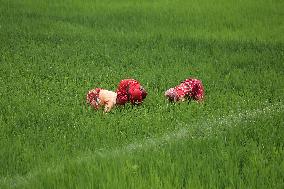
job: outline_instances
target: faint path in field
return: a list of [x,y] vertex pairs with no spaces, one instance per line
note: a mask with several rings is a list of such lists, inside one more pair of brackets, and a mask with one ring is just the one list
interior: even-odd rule
[[[70,161],[81,164],[80,163],[92,161],[94,158],[99,157],[113,158],[118,157],[125,154],[130,154],[134,152],[145,151],[154,148],[160,147],[170,143],[191,137],[194,138],[195,136],[190,134],[190,128],[197,127],[202,131],[202,137],[210,136],[211,133],[214,132],[214,127],[225,125],[227,126],[233,127],[241,123],[252,122],[257,118],[262,116],[266,117],[271,116],[284,110],[284,105],[281,103],[277,103],[265,107],[261,109],[249,110],[244,111],[236,114],[232,114],[225,116],[217,118],[208,119],[202,122],[196,123],[192,123],[178,122],[179,126],[178,129],[155,138],[147,138],[143,140],[128,144],[117,148],[109,149],[99,149],[89,154],[84,154]],[[30,180],[36,179],[36,177],[42,173],[49,174],[55,174],[59,172],[64,170],[64,163],[52,166],[46,169],[37,170],[29,173],[24,176],[17,176],[10,178],[5,177],[0,179],[0,187],[2,183],[10,187],[19,187],[29,183]]]
[[160,146],[183,139],[183,138],[192,137],[190,132],[190,128],[197,126],[203,131],[203,138],[211,134],[214,127],[224,125],[233,127],[241,123],[250,122],[255,122],[251,119],[254,119],[263,116],[267,117],[272,115],[276,113],[282,112],[284,109],[284,104],[279,103],[272,105],[268,106],[262,109],[248,110],[236,114],[232,114],[224,116],[217,118],[208,119],[202,122],[194,123],[177,122],[181,126],[172,132],[166,133],[160,137],[154,138],[148,138],[141,141],[136,142],[117,148],[108,150],[104,150],[96,152],[99,156],[118,156],[122,154],[135,152],[141,150],[145,150]]

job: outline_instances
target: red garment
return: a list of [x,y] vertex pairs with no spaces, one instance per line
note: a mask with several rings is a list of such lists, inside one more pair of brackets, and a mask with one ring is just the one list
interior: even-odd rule
[[175,87],[168,90],[165,94],[169,99],[169,100],[176,101],[183,100],[187,98],[194,99],[192,100],[202,101],[204,98],[204,88],[201,81],[197,79],[189,78],[188,78],[179,85]]
[[122,105],[126,104],[128,102],[132,102],[130,103],[134,105],[137,104],[141,104],[144,99],[146,98],[147,94],[147,93],[143,87],[141,86],[139,82],[133,79],[125,79],[120,82],[116,91],[117,95],[117,104]]

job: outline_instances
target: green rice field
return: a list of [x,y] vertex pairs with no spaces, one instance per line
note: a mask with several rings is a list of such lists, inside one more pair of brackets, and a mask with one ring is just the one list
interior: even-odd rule
[[[97,0],[0,0],[0,188],[22,188],[26,189],[51,188],[123,188],[144,189],[191,188],[263,188],[284,189],[284,1],[280,0],[159,0],[155,1]],[[116,107],[112,112],[105,114],[102,110],[96,111],[86,105],[85,95],[91,88],[100,87],[114,91],[120,81],[126,78],[134,78],[141,82],[149,94],[141,106]],[[171,104],[164,97],[164,92],[189,77],[201,79],[205,89],[205,99],[204,103],[189,102]]]

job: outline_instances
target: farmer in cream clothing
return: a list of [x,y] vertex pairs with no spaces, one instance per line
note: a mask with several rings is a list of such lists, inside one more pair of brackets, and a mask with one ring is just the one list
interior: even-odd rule
[[92,106],[97,110],[102,106],[104,106],[104,112],[109,112],[114,107],[116,103],[117,93],[116,93],[112,91],[107,90],[99,88],[97,88],[89,91],[86,98],[87,102],[88,103]]

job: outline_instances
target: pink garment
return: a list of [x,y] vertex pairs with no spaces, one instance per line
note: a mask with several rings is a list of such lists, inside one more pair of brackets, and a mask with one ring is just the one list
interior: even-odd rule
[[165,92],[165,96],[171,101],[175,101],[173,102],[179,101],[183,101],[187,99],[192,99],[198,101],[202,101],[204,98],[204,88],[201,81],[197,79],[191,78],[187,78],[189,79],[184,80],[181,84],[173,88],[171,88]]

